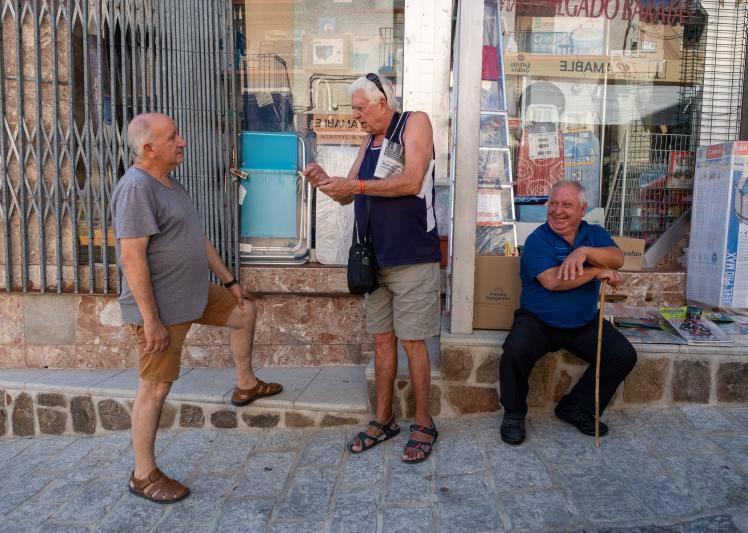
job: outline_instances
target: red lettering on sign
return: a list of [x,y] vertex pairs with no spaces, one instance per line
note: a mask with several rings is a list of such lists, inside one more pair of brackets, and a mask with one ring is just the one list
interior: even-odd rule
[[723,145],[715,145],[707,148],[707,153],[706,155],[707,159],[715,159],[723,157]]
[[735,144],[734,151],[735,155],[748,155],[748,142],[736,142]]

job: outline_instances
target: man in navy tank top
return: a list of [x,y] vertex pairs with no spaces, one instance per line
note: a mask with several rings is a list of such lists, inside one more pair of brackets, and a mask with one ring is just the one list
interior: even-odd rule
[[[588,199],[586,189],[577,181],[559,181],[551,187],[547,209],[547,221],[527,237],[521,257],[520,274],[522,286],[519,309],[515,313],[513,325],[505,341],[499,371],[501,400],[505,413],[500,432],[503,442],[517,446],[524,441],[529,376],[535,363],[547,353],[564,349],[591,364],[575,385],[556,405],[555,414],[585,434],[594,435],[594,397],[598,318],[598,297],[600,281],[605,280],[614,286],[620,282],[616,270],[623,265],[624,255],[603,227],[589,224],[581,219],[587,210]],[[635,365],[637,356],[632,344],[608,321],[603,321],[600,385],[600,412],[605,409],[618,387]],[[607,426],[600,422],[600,435],[607,433]]]
[[438,435],[429,407],[430,365],[425,340],[440,333],[439,259],[440,251],[434,208],[433,151],[433,130],[428,115],[421,112],[398,112],[398,103],[391,85],[376,74],[371,73],[356,80],[349,89],[354,117],[369,135],[362,143],[356,159],[346,177],[331,177],[316,162],[307,166],[303,174],[313,186],[343,205],[353,202],[359,239],[368,233],[372,239],[378,268],[379,287],[365,298],[366,331],[373,335],[375,348],[376,398],[376,418],[347,445],[351,453],[360,453],[398,434],[400,429],[393,413],[393,389],[397,371],[397,343],[399,339],[407,355],[415,405],[414,423],[410,427],[411,434],[402,455],[403,463],[420,463],[428,458]]

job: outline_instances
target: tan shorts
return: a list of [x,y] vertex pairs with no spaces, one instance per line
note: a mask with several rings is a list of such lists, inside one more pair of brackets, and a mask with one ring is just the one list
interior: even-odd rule
[[179,376],[181,355],[184,340],[193,323],[217,326],[224,326],[237,303],[234,297],[229,290],[212,283],[209,287],[208,301],[201,317],[195,321],[165,326],[169,334],[169,343],[165,351],[154,353],[145,353],[146,340],[143,327],[138,325],[130,325],[131,330],[137,341],[139,361],[139,376],[145,380],[161,382],[175,382]]
[[439,263],[426,263],[383,268],[379,270],[379,288],[365,297],[366,327],[368,334],[386,333],[394,331],[398,338],[404,340],[423,340],[440,334],[441,319],[439,289],[440,285]]

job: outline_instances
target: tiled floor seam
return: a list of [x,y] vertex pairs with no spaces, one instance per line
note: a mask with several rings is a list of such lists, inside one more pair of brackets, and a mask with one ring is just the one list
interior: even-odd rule
[[288,496],[292,483],[298,470],[298,465],[305,447],[310,439],[310,431],[303,431],[302,435],[296,450],[289,450],[295,452],[295,458],[293,462],[289,467],[289,473],[282,489],[275,497],[275,504],[274,504],[265,526],[265,530],[269,531],[278,519],[278,515],[282,506]]

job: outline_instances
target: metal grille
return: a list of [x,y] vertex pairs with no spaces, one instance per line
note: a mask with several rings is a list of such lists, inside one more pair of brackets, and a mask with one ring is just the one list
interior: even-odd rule
[[207,234],[227,261],[234,260],[238,238],[236,190],[227,173],[235,149],[235,114],[230,112],[235,98],[231,1],[227,0],[0,0],[0,221],[2,225],[2,284],[6,290],[108,293],[119,291],[109,200],[115,183],[132,161],[126,141],[127,124],[134,115],[147,111],[160,111],[174,117],[188,143],[185,162],[174,174],[190,192],[201,214]]
[[692,200],[693,172],[695,153],[691,136],[676,134],[655,134],[639,131],[634,133],[627,132],[622,159],[623,163],[614,185],[606,207],[606,228],[616,234],[644,239],[649,246],[690,208]]
[[[703,0],[700,5],[708,23],[704,30],[705,36],[701,39],[702,43],[699,51],[704,54],[703,81],[703,91],[701,99],[701,114],[698,133],[700,146],[738,139],[742,112],[741,103],[745,72],[745,59],[748,18],[748,9],[744,2],[724,2],[720,0]],[[694,30],[698,30],[699,26],[694,25]]]

